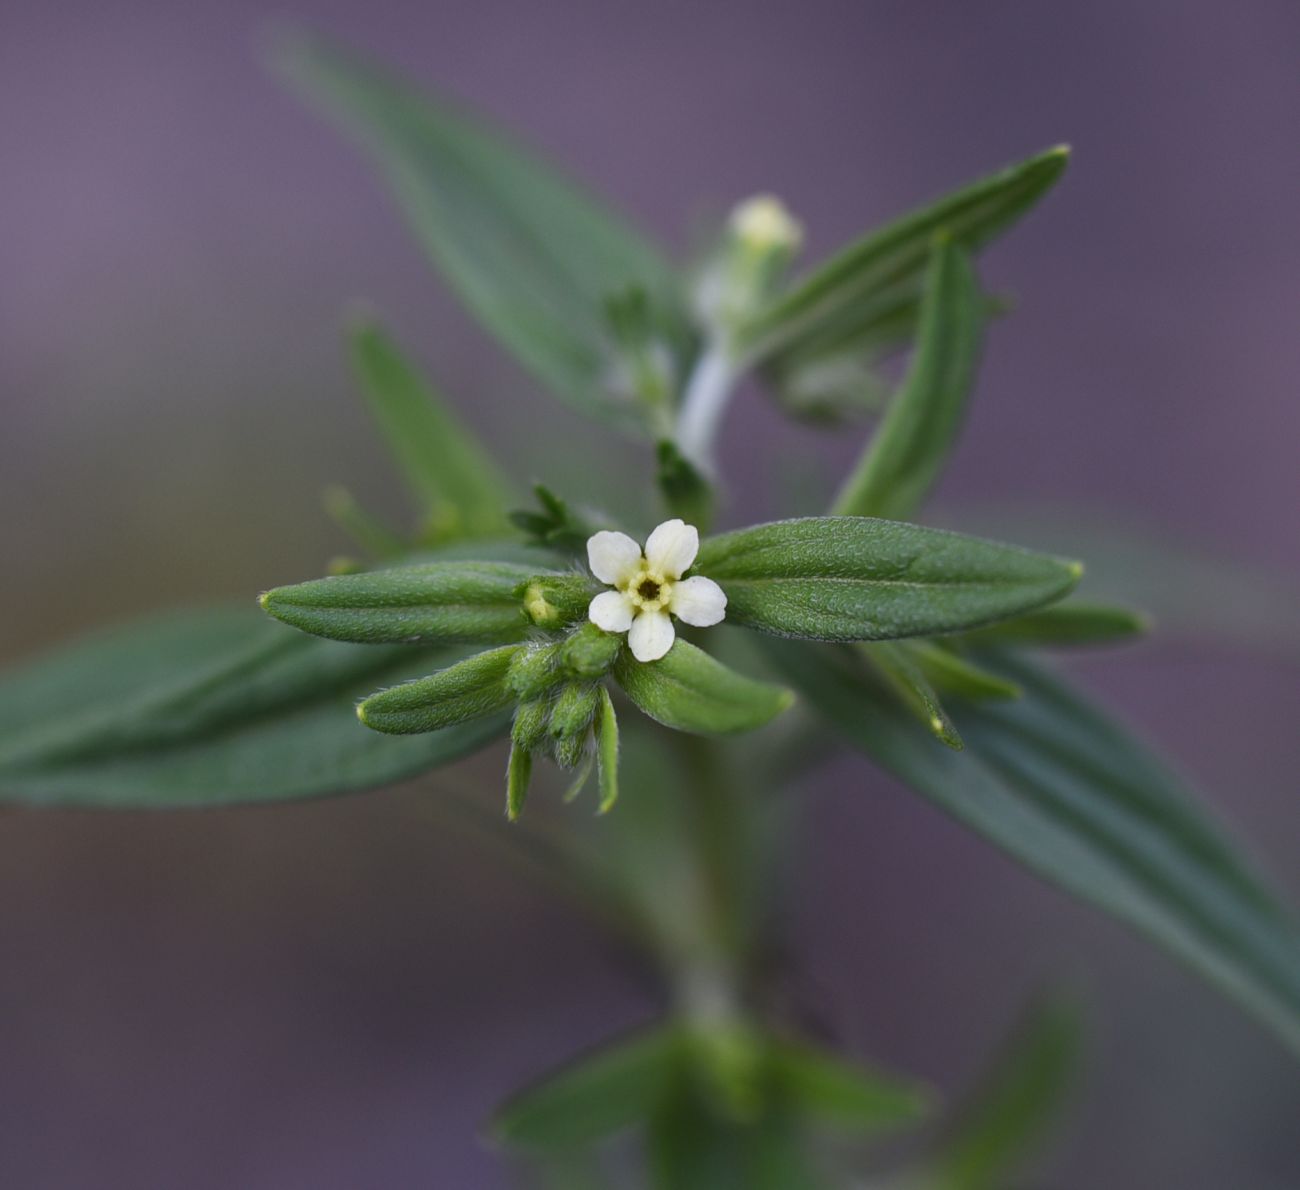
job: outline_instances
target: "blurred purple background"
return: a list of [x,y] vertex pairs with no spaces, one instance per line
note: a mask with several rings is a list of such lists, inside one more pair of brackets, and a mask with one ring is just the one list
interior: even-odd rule
[[[401,509],[342,367],[336,329],[349,298],[373,298],[522,477],[577,425],[488,344],[434,279],[359,157],[266,78],[254,42],[280,20],[352,41],[510,122],[681,247],[692,221],[758,189],[779,192],[810,226],[812,256],[913,202],[1062,139],[1077,148],[1072,173],[1038,213],[985,259],[986,279],[1020,294],[1021,309],[995,329],[966,442],[942,493],[947,506],[1018,501],[1082,504],[1295,573],[1300,549],[1300,336],[1296,332],[1300,7],[1289,1],[1092,3],[523,4],[300,3],[6,2],[0,8],[0,548],[0,663],[13,663],[78,630],[163,605],[249,593],[315,573],[342,542],[317,511],[322,486],[343,479],[379,508]],[[250,1188],[507,1185],[506,1171],[473,1134],[498,1097],[573,1050],[651,1012],[652,998],[591,928],[463,836],[426,788],[263,811],[165,816],[4,813],[0,825],[0,1184],[17,1187]],[[1066,1189],[1281,1187],[1300,1185],[1300,1071],[1254,1025],[1142,942],[1042,886],[893,784],[846,760],[809,795],[816,857],[796,891],[797,962],[856,1052],[960,1086],[1042,976],[1083,972],[1093,1013],[1091,1074],[1043,1184]],[[1077,669],[1177,757],[1292,894],[1300,897],[1295,667],[1280,662],[1158,642]],[[727,459],[739,493],[772,468],[798,479],[820,458],[845,466],[855,443],[788,434],[751,393],[734,407]],[[496,754],[451,774],[496,806]],[[598,462],[603,473],[638,457],[611,443]]]

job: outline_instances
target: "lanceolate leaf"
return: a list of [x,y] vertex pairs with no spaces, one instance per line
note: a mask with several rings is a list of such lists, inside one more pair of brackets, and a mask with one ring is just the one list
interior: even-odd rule
[[405,480],[439,536],[481,537],[500,534],[507,526],[506,509],[510,502],[509,488],[490,457],[378,324],[368,320],[354,324],[350,337],[353,362],[372,413]]
[[1034,1005],[997,1061],[970,1096],[954,1130],[931,1161],[920,1182],[937,1190],[1002,1190],[1028,1157],[1062,1108],[1077,1064],[1081,1030],[1078,1011],[1070,1000],[1054,997]]
[[291,81],[356,134],[375,154],[422,245],[469,308],[491,332],[560,397],[607,416],[628,417],[628,407],[613,404],[603,392],[613,356],[603,307],[608,296],[636,287],[645,290],[658,311],[676,313],[676,278],[656,249],[552,167],[449,102],[419,92],[398,79],[345,52],[314,40],[300,39],[285,47],[280,63]]
[[823,640],[876,640],[962,631],[1024,612],[1063,596],[1076,584],[1081,569],[1078,564],[1006,545],[897,522],[857,517],[820,517],[775,522],[714,537],[702,542],[695,569],[720,583],[728,598],[726,620],[773,634]]
[[799,1042],[773,1038],[768,1042],[765,1059],[775,1092],[793,1109],[819,1122],[867,1132],[910,1123],[922,1117],[930,1106],[930,1095],[918,1085],[856,1066],[833,1054]]
[[1003,657],[992,668],[1025,690],[1021,701],[949,708],[967,746],[960,755],[934,746],[922,729],[862,680],[856,656],[773,640],[767,650],[778,669],[846,738],[911,786],[1043,876],[1139,928],[1260,1017],[1300,1053],[1300,935],[1274,899],[1178,780],[1157,760],[1054,676],[1022,659]]
[[880,641],[860,646],[881,677],[886,688],[893,692],[899,703],[942,743],[959,751],[963,746],[960,736],[917,660],[906,650],[909,642]]
[[311,639],[270,621],[255,609],[242,607],[170,614],[72,646],[0,680],[0,800],[33,804],[126,808],[170,808],[289,800],[379,786],[456,759],[504,731],[502,719],[486,720],[410,740],[384,739],[356,723],[355,699],[377,686],[399,681],[448,662],[452,655],[398,647],[363,647]]
[[521,591],[536,569],[505,562],[445,562],[441,561],[324,578],[270,590],[261,596],[261,605],[270,615],[305,632],[332,639],[360,643],[491,643],[521,639],[529,626]]
[[966,634],[961,639],[963,643],[974,644],[998,643],[1039,646],[1082,646],[1118,643],[1143,634],[1150,626],[1145,616],[1118,606],[1071,601],[1032,611],[1022,616]]
[[838,499],[834,510],[841,515],[876,516],[903,519],[913,515],[935,482],[956,439],[980,348],[982,315],[979,291],[966,252],[946,235],[936,241],[927,275],[917,346],[908,375]]
[[974,252],[1031,208],[1062,174],[1068,159],[1068,150],[1060,146],[972,184],[927,207],[914,211],[849,246],[756,316],[740,333],[740,348],[750,362],[760,361],[780,350],[796,348],[804,338],[821,333],[832,323],[839,334],[852,334],[855,314],[868,325],[880,317],[881,303],[898,303],[901,286],[919,280],[935,233],[944,229],[967,251]]
[[682,1044],[679,1030],[670,1026],[635,1033],[604,1045],[516,1095],[499,1109],[489,1127],[491,1136],[500,1143],[516,1147],[548,1151],[563,1151],[584,1147],[634,1124],[644,1124],[667,1091],[672,1074],[681,1062]]
[[686,641],[679,638],[662,660],[646,663],[636,661],[626,649],[614,667],[615,677],[629,697],[645,714],[669,727],[696,734],[722,734],[761,728],[794,701],[789,691],[736,673]]

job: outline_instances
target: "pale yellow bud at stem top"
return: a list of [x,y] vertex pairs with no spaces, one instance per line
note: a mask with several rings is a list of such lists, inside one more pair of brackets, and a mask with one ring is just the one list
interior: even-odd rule
[[783,250],[792,251],[798,248],[803,238],[803,228],[779,199],[770,195],[759,195],[747,200],[736,207],[730,216],[730,226],[733,233],[747,248],[762,251]]

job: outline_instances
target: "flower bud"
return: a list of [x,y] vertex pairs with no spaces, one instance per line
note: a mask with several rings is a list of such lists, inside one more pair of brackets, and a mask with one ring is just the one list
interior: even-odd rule
[[593,683],[570,683],[562,688],[551,711],[549,723],[550,734],[559,739],[568,739],[574,737],[585,737],[590,727],[598,705],[598,689]]
[[534,699],[519,704],[515,713],[511,736],[513,742],[521,748],[533,751],[541,745],[546,736],[549,717],[549,709],[544,699]]
[[560,645],[546,645],[527,648],[520,651],[511,664],[507,677],[507,685],[522,701],[535,698],[562,680],[562,674],[555,668],[560,652]]
[[560,648],[561,665],[572,675],[585,678],[598,678],[608,671],[613,664],[623,643],[622,635],[606,632],[589,621],[572,634]]

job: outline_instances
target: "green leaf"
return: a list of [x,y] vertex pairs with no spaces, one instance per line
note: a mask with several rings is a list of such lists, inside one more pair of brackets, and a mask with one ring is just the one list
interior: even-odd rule
[[922,1087],[851,1064],[835,1055],[798,1042],[774,1038],[769,1042],[766,1057],[768,1072],[784,1101],[801,1112],[822,1122],[856,1130],[875,1131],[915,1121],[928,1113],[932,1096]]
[[581,1148],[647,1119],[665,1094],[680,1055],[680,1035],[674,1027],[662,1027],[631,1034],[594,1050],[513,1097],[500,1108],[489,1125],[489,1135],[498,1143],[513,1147],[554,1152]]
[[367,319],[356,323],[349,333],[354,366],[372,413],[411,492],[442,536],[478,537],[499,534],[507,525],[504,509],[509,501],[509,486],[479,442],[453,414],[378,323]]
[[720,583],[728,598],[727,621],[774,634],[822,640],[874,640],[951,633],[1016,615],[1063,596],[1074,586],[1082,569],[1079,564],[993,542],[902,523],[858,517],[820,517],[773,522],[707,539],[702,543],[694,569]]
[[961,528],[1008,535],[1031,544],[1054,542],[1056,546],[1089,560],[1088,574],[1079,592],[1083,598],[1118,602],[1143,609],[1158,624],[1163,637],[1221,640],[1237,647],[1261,651],[1265,656],[1300,659],[1300,585],[1293,576],[1216,550],[1208,542],[1171,539],[1168,533],[1148,528],[1118,527],[1115,518],[1070,508],[1028,511],[1020,506],[1015,509],[964,510]]
[[613,343],[603,307],[608,296],[638,287],[646,291],[656,310],[678,315],[677,279],[656,248],[548,164],[451,102],[423,93],[357,57],[315,39],[299,38],[283,46],[278,63],[289,80],[366,145],[374,154],[420,242],[469,310],[538,378],[558,396],[586,410],[622,420],[644,420],[637,405],[615,403],[605,391],[613,360]]
[[208,806],[289,800],[381,786],[466,755],[503,731],[501,718],[455,727],[413,740],[389,740],[361,729],[355,719],[355,699],[378,684],[399,681],[448,659],[448,653],[395,647],[366,647],[316,640],[272,623],[250,606],[166,614],[75,644],[0,679],[0,800],[38,805],[131,808]]
[[619,730],[615,710],[607,689],[603,685],[600,689],[600,703],[596,725],[596,733],[600,794],[599,813],[606,813],[612,808],[618,797]]
[[921,667],[905,647],[909,642],[883,641],[861,645],[864,653],[880,675],[886,687],[893,692],[900,704],[943,744],[958,751],[963,747],[962,740]]
[[1175,776],[1115,724],[1053,676],[1020,657],[1000,657],[989,666],[1024,689],[1022,700],[951,708],[967,748],[960,754],[937,748],[911,718],[863,682],[853,654],[771,641],[766,650],[776,667],[839,732],[906,783],[1042,876],[1141,930],[1264,1021],[1291,1047],[1300,1052],[1300,936],[1273,896]]
[[982,326],[982,301],[967,253],[946,234],[936,239],[928,272],[915,355],[905,382],[834,505],[839,515],[877,516],[904,520],[914,514],[938,477],[955,442],[978,361]]
[[376,731],[391,734],[408,734],[434,731],[501,711],[515,702],[516,697],[506,680],[511,663],[524,646],[512,645],[476,655],[426,677],[384,690],[365,699],[357,708],[357,715],[364,724]]
[[1080,1047],[1080,1014],[1072,1001],[1057,997],[1036,1004],[1010,1040],[1004,1053],[975,1089],[959,1118],[959,1125],[930,1164],[925,1183],[939,1190],[1001,1190],[1033,1151],[1061,1109],[1076,1072]]
[[323,578],[267,591],[259,601],[268,614],[305,632],[332,639],[360,643],[491,643],[521,639],[529,628],[520,589],[537,572],[533,568],[505,562],[446,562],[440,561]]
[[714,494],[711,484],[691,462],[681,454],[675,443],[664,439],[657,446],[657,481],[667,509],[672,516],[677,517],[705,532],[713,521]]
[[1118,606],[1071,601],[1033,611],[1025,615],[963,635],[961,643],[998,644],[1039,646],[1080,646],[1109,644],[1127,640],[1149,631],[1148,619],[1139,613]]
[[681,731],[708,735],[747,731],[761,727],[787,708],[794,699],[788,690],[738,674],[680,637],[661,660],[645,663],[635,660],[626,649],[615,664],[614,676],[631,700],[647,715],[666,726]]
[[971,701],[1012,699],[1019,698],[1022,692],[1018,686],[978,665],[943,644],[928,640],[913,639],[901,643],[929,681],[941,692],[956,695]]
[[1057,180],[1067,165],[1068,149],[1059,146],[955,192],[932,205],[913,212],[858,240],[772,303],[740,331],[738,346],[751,364],[782,350],[797,348],[803,340],[834,324],[839,334],[852,333],[855,313],[865,324],[879,317],[881,304],[890,306],[899,302],[900,286],[919,282],[935,232],[945,230],[969,253],[977,250],[1028,211]]

